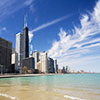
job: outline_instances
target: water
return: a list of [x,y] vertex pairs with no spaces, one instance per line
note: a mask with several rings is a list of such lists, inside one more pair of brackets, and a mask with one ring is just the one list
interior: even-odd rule
[[44,76],[26,77],[8,78],[0,79],[0,100],[100,100],[100,74],[67,74],[65,75],[60,75]]

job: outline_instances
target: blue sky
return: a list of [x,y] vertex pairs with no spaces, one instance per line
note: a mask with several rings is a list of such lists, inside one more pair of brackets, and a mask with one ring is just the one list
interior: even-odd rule
[[11,41],[13,44],[14,49],[15,47],[16,33],[21,32],[22,34],[22,30],[24,26],[24,16],[26,16],[27,20],[27,24],[29,28],[30,47],[30,51],[38,50],[39,52],[42,51],[46,51],[48,52],[48,56],[53,57],[53,58],[58,60],[59,67],[65,66],[67,65],[69,66],[71,70],[75,70],[75,71],[83,69],[83,70],[87,71],[91,71],[100,72],[100,0],[48,0],[11,0],[11,2],[8,0],[1,0],[0,5],[0,37],[4,38]]

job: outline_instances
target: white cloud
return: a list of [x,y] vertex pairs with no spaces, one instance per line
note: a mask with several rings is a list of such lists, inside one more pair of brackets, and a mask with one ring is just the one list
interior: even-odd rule
[[33,46],[34,45],[30,44],[30,56],[32,54],[33,50]]
[[6,27],[2,27],[0,30],[0,34],[7,32],[7,28]]
[[33,36],[34,36],[32,32],[30,30],[28,36],[29,34],[29,43],[31,43]]
[[57,23],[61,21],[70,17],[71,16],[73,15],[68,15],[70,16],[64,16],[60,18],[54,20],[50,22],[44,24],[32,30],[32,32],[38,31],[52,25]]
[[29,34],[29,40],[30,46],[29,44],[30,50],[30,54],[32,54],[33,49],[33,45],[31,43],[32,39],[34,36],[34,35],[30,30],[28,36]]
[[31,47],[30,45],[32,51],[33,47],[31,44]]
[[[67,32],[62,29],[60,29],[60,31],[58,35],[59,35],[60,40],[58,41],[54,40],[56,41],[52,44],[52,47],[48,50],[48,54],[49,56],[54,58],[58,58],[58,62],[61,67],[64,65],[66,65],[70,63],[68,62],[73,63],[72,60],[72,59],[74,59],[73,61],[77,63],[77,65],[81,63],[78,62],[80,62],[80,58],[78,57],[83,57],[84,54],[88,54],[87,55],[85,58],[84,56],[85,60],[88,56],[88,60],[90,57],[88,55],[92,52],[93,53],[92,49],[90,48],[99,47],[100,47],[100,38],[97,37],[93,38],[95,35],[100,34],[100,0],[99,0],[96,5],[93,12],[88,15],[83,15],[81,19],[80,20],[80,25],[77,25],[80,27],[74,26],[74,29],[70,32],[73,32],[73,35],[68,35]],[[76,54],[73,53],[75,50]],[[70,49],[75,48],[72,50]],[[82,58],[81,60],[82,63],[84,60],[82,62]],[[72,64],[69,65],[73,66]],[[74,55],[71,55],[72,54]]]
[[26,0],[24,3],[24,5],[29,6],[27,5],[33,4],[31,3],[35,0]]
[[2,0],[2,2],[0,2],[0,18],[1,20],[0,21],[6,17],[14,13],[22,8],[24,8],[31,5],[32,4],[34,0],[22,0],[16,1],[18,0],[12,0],[10,3],[9,0]]
[[[40,30],[50,26],[59,22],[70,17],[71,16],[73,15],[68,15],[70,16],[64,16],[54,20],[50,22],[44,24],[34,29],[29,32],[29,39],[30,43],[33,37],[32,33]],[[55,41],[55,43],[56,43],[56,42]]]
[[96,20],[94,21],[100,25],[100,16],[99,18],[100,14],[100,0],[98,0],[98,4],[97,2],[95,9],[94,7],[94,12],[92,13],[93,19],[94,20]]
[[32,13],[35,13],[36,10],[33,4],[32,5],[31,4],[29,8]]
[[31,51],[33,51],[33,45],[32,44],[30,45]]
[[86,42],[74,44],[76,45],[73,46],[78,48],[84,45],[93,43],[100,42],[100,38],[97,38]]
[[2,31],[7,31],[7,28],[6,27],[2,27]]

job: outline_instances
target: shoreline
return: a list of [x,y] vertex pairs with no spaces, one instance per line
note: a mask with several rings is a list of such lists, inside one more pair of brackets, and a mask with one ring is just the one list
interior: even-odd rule
[[8,75],[0,75],[0,78],[9,78],[22,77],[28,77],[41,76],[47,76],[51,75],[49,76],[54,75],[56,74],[10,74]]
[[[42,76],[47,76],[60,75],[65,75],[67,74],[58,73],[60,74],[55,74],[51,73],[53,74],[4,74],[0,75],[0,79],[3,78],[10,78],[23,77],[29,77]],[[68,73],[71,74],[100,74],[100,73]]]

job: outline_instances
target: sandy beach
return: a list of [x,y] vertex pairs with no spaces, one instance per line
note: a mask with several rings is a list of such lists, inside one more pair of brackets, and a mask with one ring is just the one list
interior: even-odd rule
[[1,76],[0,74],[0,78],[7,78],[20,77],[28,77],[39,76],[43,76],[52,75],[56,75],[54,74],[2,74]]

